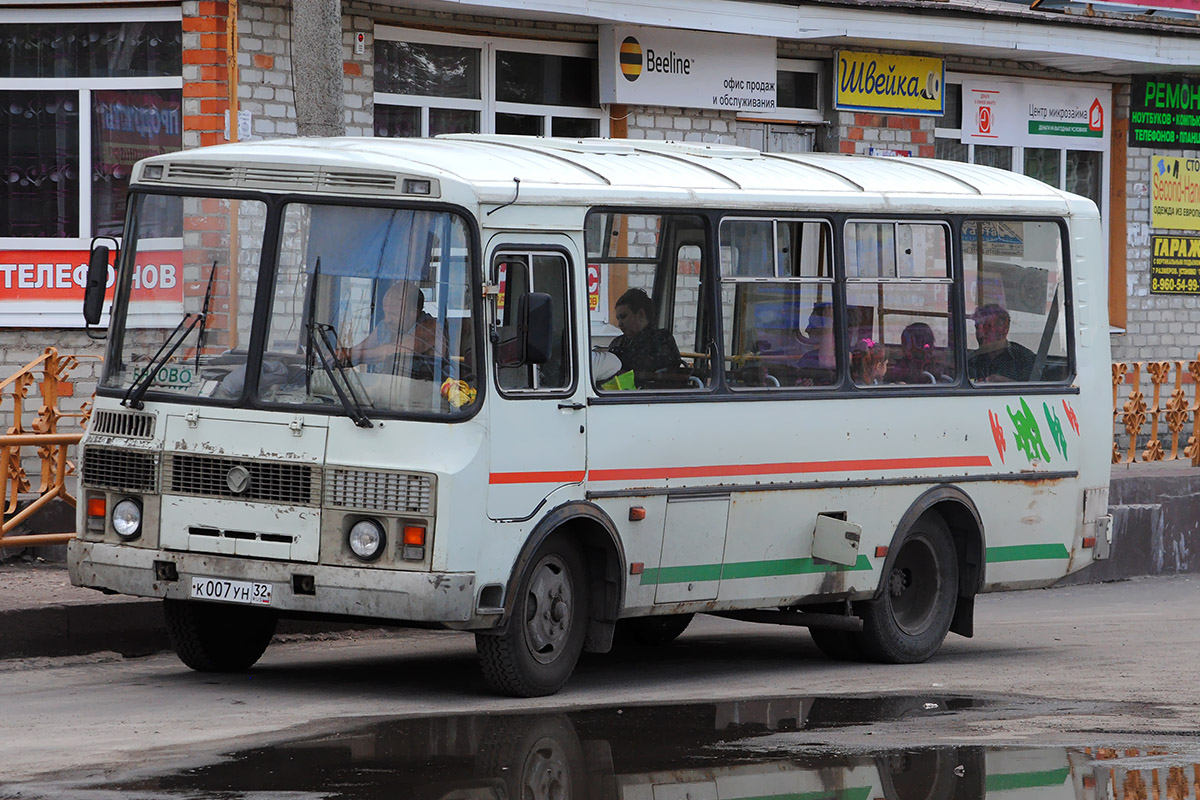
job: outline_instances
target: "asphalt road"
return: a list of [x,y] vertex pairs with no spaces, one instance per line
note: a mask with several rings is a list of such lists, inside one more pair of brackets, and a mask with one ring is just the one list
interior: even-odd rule
[[241,675],[204,675],[189,671],[169,653],[132,660],[109,654],[73,658],[0,661],[0,797],[17,794],[28,780],[108,777],[210,762],[222,752],[352,727],[370,719],[487,712],[572,709],[766,697],[888,694],[984,698],[996,701],[965,713],[811,732],[812,741],[847,749],[920,743],[1164,745],[1188,751],[1200,748],[1200,688],[1195,680],[1200,623],[1200,579],[1177,577],[990,595],[978,599],[974,639],[952,636],[934,660],[913,666],[852,665],[826,661],[803,630],[699,617],[675,645],[663,648],[632,648],[604,656],[586,656],[566,689],[552,698],[521,700],[488,696],[476,668],[472,637],[450,632],[413,631],[390,635],[353,634],[275,642],[254,671]]

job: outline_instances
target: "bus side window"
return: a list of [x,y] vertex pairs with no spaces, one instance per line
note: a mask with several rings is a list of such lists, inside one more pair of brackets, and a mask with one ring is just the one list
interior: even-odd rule
[[601,306],[599,296],[592,312],[592,380],[600,391],[668,390],[695,391],[710,385],[712,371],[708,363],[712,349],[702,299],[706,230],[703,219],[694,215],[627,214],[597,211],[590,217],[586,231],[589,265],[600,274],[600,283],[607,295],[607,308]]
[[1071,379],[1068,351],[1065,297],[1065,258],[1059,226],[1053,221],[990,220],[967,220],[963,226],[964,291],[968,319],[968,376],[973,384],[1013,382],[1057,382]]
[[847,346],[853,382],[857,385],[899,384],[929,386],[954,382],[958,373],[953,339],[952,308],[952,280],[948,226],[939,222],[907,222],[860,220],[845,223],[846,266]]
[[833,308],[833,268],[830,225],[823,220],[726,219],[721,222],[721,285],[723,337],[728,382],[733,388],[772,389],[834,385],[837,379]]
[[[563,391],[572,384],[572,351],[568,321],[570,317],[568,267],[567,259],[559,253],[506,252],[497,254],[495,261],[495,278],[504,288],[497,307],[498,339],[494,347],[498,381],[502,390],[518,392],[527,391]],[[517,340],[516,315],[521,296],[530,292],[546,293],[551,297],[552,325],[550,357],[545,363],[510,366],[518,360],[515,350]]]

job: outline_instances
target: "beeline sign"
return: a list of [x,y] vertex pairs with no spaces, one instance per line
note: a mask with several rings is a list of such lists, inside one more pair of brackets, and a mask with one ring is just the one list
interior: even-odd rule
[[773,38],[621,25],[601,25],[600,30],[600,103],[673,106],[687,108],[750,110],[770,113],[776,107],[776,42]]

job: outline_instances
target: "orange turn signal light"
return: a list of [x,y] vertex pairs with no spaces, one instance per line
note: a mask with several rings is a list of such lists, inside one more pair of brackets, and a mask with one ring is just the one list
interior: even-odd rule
[[644,569],[644,562],[632,562],[630,565],[630,575],[639,575],[643,573]]
[[888,546],[877,546],[875,549],[875,558],[885,558],[888,553]]
[[1083,537],[1082,544],[1083,548],[1094,548],[1096,545],[1096,537]]
[[403,529],[403,544],[406,546],[424,546],[425,542],[426,529],[421,526],[405,526]]
[[629,510],[628,519],[631,521],[641,521],[646,519],[647,512],[644,507],[633,506]]
[[91,517],[104,517],[106,514],[106,499],[103,497],[90,497],[87,501],[87,515]]

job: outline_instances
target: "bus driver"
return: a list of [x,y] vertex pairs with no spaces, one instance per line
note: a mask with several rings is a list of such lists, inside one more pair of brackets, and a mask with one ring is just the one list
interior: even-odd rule
[[414,282],[402,279],[396,281],[386,290],[381,301],[382,317],[360,342],[346,349],[342,356],[353,363],[366,365],[369,371],[396,372],[393,368],[402,355],[434,356],[435,352],[436,324],[434,318],[423,310],[424,296]]

